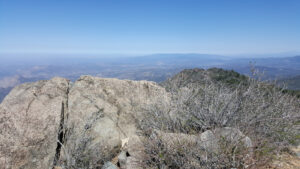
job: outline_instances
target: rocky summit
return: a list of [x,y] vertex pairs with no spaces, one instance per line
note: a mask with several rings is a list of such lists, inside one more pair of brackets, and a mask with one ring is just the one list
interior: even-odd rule
[[[273,120],[268,123],[267,119],[280,119],[281,115],[272,114],[273,109],[264,107],[267,103],[278,110],[289,106],[289,112],[299,114],[299,107],[294,108],[287,104],[278,106],[279,101],[270,102],[265,94],[259,95],[256,87],[250,87],[252,82],[247,80],[241,91],[237,92],[232,89],[247,78],[232,72],[215,69],[208,70],[198,69],[184,71],[161,84],[148,81],[138,81],[82,76],[74,82],[58,77],[48,80],[22,84],[16,87],[8,94],[0,105],[0,169],[60,169],[69,168],[84,169],[119,168],[123,169],[154,168],[204,168],[220,168],[224,167],[243,168],[250,167],[257,156],[255,148],[259,147],[258,140],[265,137],[267,138],[261,141],[274,140],[271,125],[278,126]],[[268,125],[269,129],[253,120],[261,111],[260,107],[263,107],[264,119],[259,119]],[[228,86],[228,90],[219,85],[213,86],[221,80]],[[256,106],[248,107],[252,97],[255,102]],[[281,99],[280,93],[273,98]],[[290,97],[285,95],[283,101]],[[260,106],[259,98],[264,105]],[[275,141],[282,143],[281,138]],[[278,146],[275,143],[269,146]],[[243,90],[249,86],[249,90]],[[255,95],[249,95],[252,91]],[[270,110],[271,114],[265,114]],[[255,138],[254,142],[250,138]]]
[[66,79],[62,78],[52,78],[54,79],[23,84],[13,89],[0,105],[0,126],[1,130],[0,141],[0,168],[26,168],[30,169],[37,168],[43,169],[52,168],[64,161],[68,161],[68,163],[79,163],[83,165],[101,160],[111,160],[116,154],[120,152],[122,139],[130,138],[136,135],[136,121],[140,119],[141,113],[147,106],[155,104],[163,109],[166,105],[170,104],[170,98],[165,89],[153,82],[109,79],[87,76],[83,76],[73,83]]

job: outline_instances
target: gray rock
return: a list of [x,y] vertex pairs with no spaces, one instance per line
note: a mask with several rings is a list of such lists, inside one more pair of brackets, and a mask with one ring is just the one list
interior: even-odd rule
[[105,161],[109,161],[120,151],[122,139],[136,136],[136,120],[141,119],[142,114],[150,105],[155,105],[159,108],[163,109],[170,104],[170,97],[164,88],[153,82],[110,79],[106,79],[88,76],[83,76],[71,85],[68,80],[61,78],[53,78],[52,80],[23,84],[13,89],[9,95],[4,99],[0,106],[0,126],[1,130],[0,139],[0,166],[6,166],[6,168],[39,168],[44,169],[51,168],[55,165],[60,166],[71,166],[77,168],[82,168],[85,164],[90,168],[94,168]]
[[211,152],[217,152],[218,150],[218,140],[217,140],[215,135],[212,130],[208,130],[204,132],[200,135],[200,138],[201,144],[206,151]]
[[223,128],[219,128],[215,130],[214,131],[214,132],[217,137],[217,139],[220,139],[220,137],[225,138],[226,140],[238,145],[240,144],[241,145],[245,146],[247,148],[251,148],[252,146],[252,142],[250,138],[246,136],[239,130],[234,128],[229,127],[225,127]]
[[127,158],[126,164],[126,168],[131,169],[139,169],[143,168],[143,167],[140,162],[141,158],[145,156],[144,151],[144,145],[142,141],[141,142],[142,138],[138,136],[134,136],[130,137],[128,142],[127,149],[126,149],[129,155]]
[[110,162],[106,162],[102,167],[101,169],[118,169],[118,167],[112,163]]
[[126,169],[127,155],[126,156],[127,152],[123,151],[118,155],[118,161],[120,165],[120,168],[122,169]]
[[22,168],[26,169],[39,168],[43,169],[52,168],[52,167],[56,160],[55,156],[59,154],[56,150],[58,146],[57,141],[58,137],[58,133],[60,133],[62,119],[67,105],[67,96],[69,85],[69,81],[62,78],[55,78],[45,81],[40,81],[33,83],[28,83],[15,87],[0,105],[0,166],[7,168]]
[[[86,159],[97,156],[99,160],[109,161],[111,158],[116,156],[120,150],[121,146],[121,140],[123,139],[132,137],[136,135],[136,120],[141,119],[142,114],[148,106],[155,104],[163,109],[165,105],[169,105],[170,98],[164,88],[160,87],[155,82],[141,81],[136,81],[100,78],[89,76],[81,76],[73,85],[69,92],[68,109],[66,125],[68,132],[67,138],[65,145],[66,149],[71,150],[69,154],[71,159],[75,159],[79,158],[79,160],[75,160],[75,164],[83,157]],[[94,164],[91,163],[98,163],[96,158],[93,160],[89,160],[90,167],[93,168]]]
[[207,151],[213,153],[218,153],[220,148],[219,146],[223,143],[221,142],[227,141],[234,145],[239,146],[241,146],[247,148],[252,148],[252,142],[250,138],[246,136],[239,130],[234,128],[228,127],[223,127],[225,128],[220,128],[213,130],[208,130],[204,132],[200,135],[201,144],[204,148]]

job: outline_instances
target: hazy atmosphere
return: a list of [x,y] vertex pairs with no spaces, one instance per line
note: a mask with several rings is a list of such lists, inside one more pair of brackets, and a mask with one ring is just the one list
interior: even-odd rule
[[209,169],[300,169],[300,0],[0,0],[0,169]]

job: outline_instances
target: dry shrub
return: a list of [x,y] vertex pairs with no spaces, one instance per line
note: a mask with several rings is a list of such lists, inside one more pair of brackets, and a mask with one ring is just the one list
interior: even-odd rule
[[168,141],[165,140],[154,132],[152,132],[150,136],[145,138],[143,141],[146,155],[140,158],[142,162],[141,166],[143,166],[146,168],[184,168],[188,169],[192,168],[197,169],[224,168],[249,168],[253,160],[250,157],[252,151],[245,147],[241,142],[235,143],[225,139],[221,139],[216,146],[220,147],[217,152],[211,151],[204,147],[202,143],[197,141],[185,139],[181,137],[175,137]]
[[[254,168],[269,163],[281,151],[285,149],[292,143],[296,143],[299,133],[295,127],[299,122],[300,112],[299,99],[284,93],[283,90],[276,87],[272,84],[248,78],[246,84],[238,85],[234,88],[226,86],[220,83],[213,83],[209,81],[203,84],[189,84],[180,88],[172,87],[173,99],[174,103],[168,112],[162,112],[154,106],[149,108],[139,126],[145,137],[145,145],[147,157],[143,161],[146,166],[150,168],[250,168]],[[205,131],[225,127],[230,127],[238,129],[244,134],[251,138],[253,146],[251,151],[239,147],[225,140],[218,143],[222,150],[217,154],[209,154],[203,160],[203,150],[199,146],[188,143],[181,143],[171,149],[157,137],[153,137],[153,129],[175,133],[199,134]]]

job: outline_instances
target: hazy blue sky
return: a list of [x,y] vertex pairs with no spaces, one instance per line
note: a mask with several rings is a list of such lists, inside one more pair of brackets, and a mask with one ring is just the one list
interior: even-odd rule
[[0,53],[120,53],[124,54],[151,53],[183,53],[187,52],[225,54],[254,53],[300,52],[300,0],[180,0],[0,0]]

